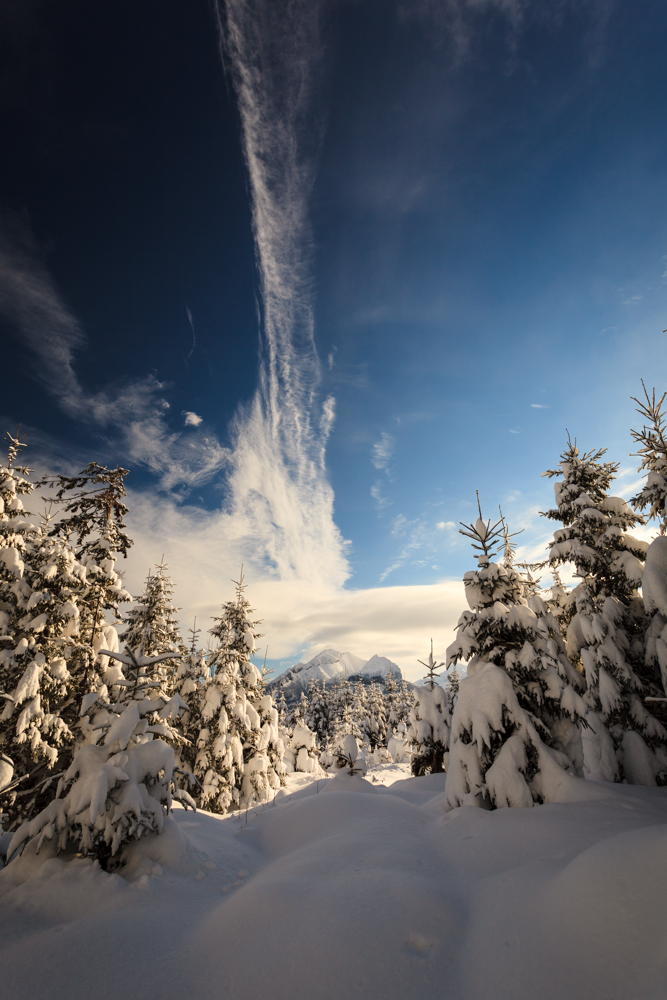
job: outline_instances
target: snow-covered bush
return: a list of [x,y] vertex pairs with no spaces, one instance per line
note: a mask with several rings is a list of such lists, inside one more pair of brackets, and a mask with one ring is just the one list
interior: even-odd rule
[[283,759],[287,772],[317,773],[321,771],[318,759],[319,755],[316,746],[316,734],[305,726],[296,726],[292,735],[289,747],[285,750]]
[[411,751],[407,739],[403,736],[397,734],[389,737],[387,743],[387,751],[393,761],[398,763],[409,760],[411,756]]
[[358,742],[353,734],[346,734],[338,740],[334,749],[334,763],[331,765],[330,770],[339,771],[344,770],[352,774],[363,777],[367,772],[367,764]]

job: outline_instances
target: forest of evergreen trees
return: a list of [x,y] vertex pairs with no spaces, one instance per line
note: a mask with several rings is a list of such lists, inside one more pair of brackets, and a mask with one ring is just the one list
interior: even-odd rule
[[[384,682],[313,682],[297,704],[275,703],[267,687],[267,670],[253,665],[261,635],[240,573],[233,599],[224,602],[204,642],[195,625],[185,643],[180,633],[167,566],[161,560],[134,598],[124,588],[118,564],[132,546],[125,529],[125,470],[91,463],[80,475],[32,482],[29,469],[19,462],[24,442],[8,433],[8,458],[0,473],[0,808],[4,830],[13,832],[10,856],[30,841],[55,840],[61,849],[71,842],[110,869],[121,862],[123,845],[149,831],[159,832],[173,801],[222,814],[271,800],[291,772],[358,771],[357,761],[409,760],[414,775],[446,770],[449,807],[475,800],[490,808],[552,802],[563,782],[592,778],[643,785],[667,784],[667,548],[667,448],[662,405],[654,393],[638,403],[644,426],[633,434],[646,484],[629,503],[609,493],[618,468],[600,449],[582,453],[570,438],[557,466],[544,474],[554,480],[555,504],[544,516],[558,524],[546,560],[538,565],[517,564],[511,533],[503,517],[493,524],[481,516],[461,530],[472,542],[478,567],[463,576],[467,603],[444,663],[436,663],[431,646],[423,685],[414,687],[389,675]],[[51,501],[50,512],[37,519],[25,509],[36,488]],[[655,520],[657,537],[649,544],[631,535],[633,528]],[[558,573],[563,565],[574,569],[574,586],[564,586]],[[536,573],[551,573],[553,586],[541,591]],[[467,674],[459,683],[458,664]]]

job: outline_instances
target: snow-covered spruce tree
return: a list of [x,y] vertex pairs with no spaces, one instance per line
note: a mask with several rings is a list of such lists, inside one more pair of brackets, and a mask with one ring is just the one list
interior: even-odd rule
[[588,774],[608,780],[626,779],[630,784],[651,784],[667,782],[667,731],[643,706],[645,658],[644,637],[647,621],[637,589],[641,582],[647,545],[626,532],[644,520],[623,499],[609,495],[609,489],[619,465],[602,461],[605,450],[591,451],[582,455],[570,440],[558,468],[544,474],[557,479],[554,488],[557,507],[545,513],[565,526],[555,532],[550,548],[550,562],[555,566],[571,562],[581,582],[570,595],[570,608],[561,620],[567,625],[567,653],[572,663],[581,668],[587,682],[586,694],[588,730],[584,732],[585,763]]
[[632,439],[640,446],[636,455],[641,461],[638,471],[646,476],[646,481],[640,492],[630,501],[634,509],[646,514],[647,520],[656,519],[659,524],[659,535],[665,535],[667,531],[667,431],[663,409],[663,405],[667,392],[657,401],[654,389],[650,397],[642,380],[646,401],[634,398],[638,411],[645,423],[640,431],[631,430]]
[[283,691],[281,691],[278,699],[276,705],[279,715],[279,725],[286,728],[288,713],[288,705]]
[[0,559],[0,588],[2,635],[0,642],[0,692],[4,697],[0,710],[0,749],[14,762],[14,777],[1,796],[0,810],[5,813],[10,830],[39,810],[53,793],[51,786],[57,774],[68,766],[72,754],[78,688],[67,664],[78,629],[78,602],[85,583],[85,572],[66,541],[49,535],[49,517],[38,528],[25,518],[20,497],[33,489],[25,478],[28,468],[12,466],[22,442],[8,435],[10,445],[7,467],[1,470]]
[[72,642],[76,642],[78,619],[77,599],[83,585],[85,572],[64,540],[50,537],[43,526],[26,539],[22,585],[25,596],[22,609],[14,619],[12,642],[5,651],[13,660],[14,687],[10,688],[0,720],[0,739],[5,750],[15,762],[15,786],[7,790],[4,809],[9,815],[9,827],[13,828],[42,807],[52,792],[51,785],[57,772],[65,770],[71,760],[76,732],[77,717],[73,707],[80,692],[67,664]]
[[379,748],[386,747],[388,726],[385,697],[382,686],[375,679],[369,686],[367,696],[367,708],[365,734],[368,738],[370,750],[374,751]]
[[39,850],[44,840],[55,840],[59,851],[72,844],[93,855],[107,871],[122,863],[121,847],[149,832],[160,832],[174,796],[186,805],[195,805],[188,793],[173,786],[174,750],[160,736],[177,742],[178,736],[167,720],[176,717],[183,706],[178,695],[168,700],[162,691],[159,665],[170,653],[152,657],[104,650],[105,654],[124,665],[124,676],[117,675],[113,690],[118,691],[117,701],[108,700],[106,686],[84,697],[81,707],[89,742],[77,750],[69,767],[59,783],[56,797],[35,817],[21,824],[10,844],[9,855],[33,839]]
[[399,733],[405,732],[411,710],[415,700],[414,689],[406,680],[402,679],[399,686],[398,709],[399,721],[397,729]]
[[155,573],[149,573],[142,594],[135,598],[135,606],[128,611],[123,620],[127,627],[120,635],[121,642],[131,649],[150,656],[163,652],[174,650],[182,657],[189,653],[182,640],[176,616],[180,609],[173,606],[172,601],[174,586],[168,574],[168,568],[163,559],[156,567]]
[[400,721],[400,701],[399,686],[393,672],[389,672],[384,683],[384,691],[385,711],[389,733],[393,734]]
[[412,751],[411,764],[412,773],[416,776],[432,773],[439,773],[446,769],[445,756],[448,750],[450,718],[445,690],[435,681],[441,676],[435,672],[445,663],[437,663],[433,655],[433,640],[431,640],[431,648],[427,662],[419,660],[420,664],[427,668],[426,685],[415,688],[415,702],[410,712],[407,739]]
[[85,569],[84,585],[76,597],[79,612],[77,632],[70,645],[68,665],[76,691],[64,706],[61,714],[71,728],[76,722],[81,699],[90,692],[103,689],[109,664],[108,657],[99,653],[102,648],[118,651],[118,639],[115,627],[106,620],[108,614],[114,622],[120,622],[119,604],[131,601],[131,596],[124,588],[115,564],[120,554],[125,558],[132,542],[125,531],[124,516],[128,512],[123,500],[125,493],[124,480],[129,470],[118,468],[111,470],[93,461],[76,477],[58,476],[39,485],[56,487],[55,502],[64,506],[62,515],[48,533],[73,546],[77,560]]
[[313,730],[320,746],[325,746],[331,733],[330,707],[328,690],[324,679],[312,679],[309,684],[307,699],[308,705],[305,719],[309,729]]
[[464,584],[470,611],[464,611],[458,623],[458,637],[446,652],[448,665],[468,660],[467,676],[460,684],[451,724],[447,787],[449,806],[461,805],[469,797],[479,797],[492,807],[527,806],[553,799],[568,773],[575,775],[575,768],[552,728],[555,721],[568,720],[575,724],[585,713],[585,704],[569,682],[570,666],[561,652],[559,627],[538,596],[526,601],[522,596],[522,582],[518,572],[492,561],[504,532],[504,522],[483,521],[481,511],[476,523],[462,526],[461,533],[472,539],[479,568],[464,575]]
[[370,734],[370,723],[368,707],[368,698],[369,690],[366,684],[360,678],[355,681],[353,689],[351,712],[354,720],[355,727],[360,733],[362,745],[368,745]]
[[667,434],[663,405],[667,392],[657,401],[654,389],[650,397],[642,381],[646,402],[636,399],[638,411],[645,421],[641,431],[631,431],[634,441],[640,445],[637,456],[642,460],[638,472],[646,474],[646,481],[641,491],[630,501],[635,510],[645,512],[648,520],[658,520],[659,535],[648,547],[642,585],[644,605],[650,619],[645,638],[645,673],[643,679],[651,708],[664,724],[667,717],[666,703],[656,700],[667,696],[667,540],[665,536],[667,529]]
[[163,662],[161,669],[164,693],[172,692],[177,660],[187,658],[189,652],[183,642],[176,616],[179,608],[174,607],[172,601],[174,586],[168,574],[168,568],[163,559],[156,567],[156,572],[148,574],[142,594],[135,598],[135,605],[126,614],[123,621],[128,628],[119,636],[121,643],[138,654],[151,656],[168,651],[174,651],[174,658]]
[[200,630],[196,626],[196,617],[193,628],[189,630],[190,644],[187,654],[178,661],[170,685],[170,691],[178,695],[185,706],[182,710],[175,725],[182,739],[175,748],[176,760],[178,771],[177,784],[193,795],[197,794],[197,781],[195,774],[199,739],[204,726],[202,715],[203,699],[206,681],[211,676],[205,651],[199,647]]
[[278,728],[278,714],[269,695],[263,695],[259,688],[260,672],[249,660],[256,647],[258,621],[251,620],[252,609],[245,595],[246,584],[241,573],[236,589],[236,600],[225,603],[211,633],[219,642],[209,661],[211,675],[205,683],[202,710],[203,728],[199,737],[195,771],[203,787],[198,791],[199,801],[204,808],[221,813],[257,802],[267,801],[279,786],[284,746]]
[[308,724],[309,704],[307,694],[302,690],[298,701],[294,704],[289,716],[290,725],[293,727],[304,726]]
[[333,742],[338,745],[343,737],[351,734],[360,744],[364,741],[359,719],[354,710],[354,688],[346,676],[334,686],[333,695],[334,719],[332,737]]

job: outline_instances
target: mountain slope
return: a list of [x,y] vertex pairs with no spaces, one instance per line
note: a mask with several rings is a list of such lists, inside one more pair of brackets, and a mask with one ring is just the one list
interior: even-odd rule
[[387,658],[376,655],[367,660],[350,653],[341,653],[332,649],[327,649],[311,659],[308,663],[298,663],[283,674],[271,681],[268,688],[275,698],[282,694],[289,701],[299,698],[302,692],[307,692],[311,680],[323,680],[328,683],[333,682],[345,676],[350,677],[355,676],[383,678],[392,673],[398,680],[402,677],[400,668]]

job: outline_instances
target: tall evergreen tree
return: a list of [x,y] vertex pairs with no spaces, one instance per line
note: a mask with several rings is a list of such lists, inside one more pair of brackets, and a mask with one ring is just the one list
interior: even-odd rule
[[128,611],[123,620],[127,627],[120,635],[120,639],[127,647],[144,655],[152,655],[172,650],[177,651],[180,656],[187,655],[187,650],[181,637],[177,617],[178,608],[174,607],[172,601],[174,586],[168,574],[168,568],[163,559],[155,568],[155,573],[149,573],[142,594],[135,598],[135,606]]
[[645,672],[644,676],[646,699],[664,724],[667,720],[667,706],[663,700],[667,694],[667,540],[665,536],[667,528],[667,434],[663,405],[667,392],[657,401],[654,389],[650,397],[644,385],[645,402],[636,398],[638,410],[644,421],[641,431],[631,431],[634,441],[640,446],[637,455],[641,460],[638,471],[646,476],[646,481],[640,492],[630,501],[636,511],[647,512],[647,520],[658,520],[659,536],[651,542],[647,551],[645,569],[642,581],[643,599],[649,622],[645,637]]
[[367,697],[367,721],[365,731],[371,751],[387,746],[387,708],[383,688],[375,679],[369,686]]
[[236,587],[236,600],[224,603],[211,633],[219,642],[209,661],[211,674],[204,687],[202,718],[205,726],[200,733],[196,769],[202,785],[201,805],[215,812],[224,812],[231,808],[241,808],[255,801],[266,801],[281,784],[275,765],[282,759],[283,745],[278,729],[278,712],[265,702],[260,688],[261,672],[249,661],[260,635],[257,631],[258,622],[251,619],[252,610],[245,594],[246,586],[242,572]]
[[567,650],[570,660],[584,672],[587,686],[585,700],[590,710],[587,716],[589,731],[584,734],[588,773],[610,780],[625,779],[636,784],[664,783],[667,779],[667,732],[642,703],[646,617],[637,590],[642,580],[647,544],[628,534],[628,530],[644,521],[623,499],[608,495],[619,464],[601,461],[606,450],[593,450],[581,455],[575,443],[569,442],[558,467],[544,474],[557,480],[554,485],[556,507],[546,512],[546,516],[563,524],[550,546],[550,562],[555,566],[571,562],[581,582],[572,593],[567,625]]
[[665,535],[667,528],[667,431],[663,409],[663,405],[667,392],[657,401],[654,388],[650,397],[642,380],[646,400],[635,399],[638,411],[645,423],[640,431],[631,430],[632,439],[640,446],[635,456],[640,458],[640,465],[638,471],[646,476],[646,481],[641,490],[631,501],[634,509],[646,514],[647,520],[656,519],[658,523],[660,536]]
[[210,675],[210,671],[205,652],[199,645],[201,630],[196,628],[196,617],[193,628],[189,630],[190,642],[187,654],[181,657],[176,666],[171,681],[170,689],[179,696],[185,707],[181,711],[177,725],[178,731],[182,738],[175,749],[178,779],[178,785],[194,796],[199,794],[199,783],[196,777],[198,748],[200,735],[205,726],[202,717],[203,698],[206,682]]
[[465,592],[471,610],[463,612],[458,625],[459,635],[447,652],[447,664],[468,660],[467,677],[461,681],[451,725],[447,794],[450,805],[460,805],[468,795],[481,796],[492,806],[527,806],[552,799],[569,772],[574,773],[574,767],[551,728],[553,721],[569,718],[574,723],[584,714],[585,705],[568,681],[568,665],[558,646],[559,629],[538,597],[526,601],[522,596],[522,581],[516,569],[492,562],[505,532],[503,518],[494,525],[482,519],[481,511],[475,524],[463,525],[461,533],[472,539],[479,568],[464,575]]
[[63,850],[70,841],[98,859],[104,868],[111,869],[122,863],[121,847],[147,833],[161,831],[165,815],[171,807],[172,795],[186,805],[195,805],[188,793],[173,785],[174,751],[161,737],[177,740],[177,733],[167,721],[177,715],[181,707],[179,698],[166,699],[158,666],[169,653],[153,657],[104,651],[124,666],[124,678],[116,677],[117,700],[111,701],[105,686],[85,696],[80,707],[89,741],[76,751],[69,767],[60,780],[56,796],[40,813],[20,825],[9,847],[10,854],[30,840],[36,841],[38,850],[45,839],[56,841],[58,850]]
[[78,722],[79,687],[71,662],[72,648],[78,646],[79,604],[85,588],[86,573],[67,541],[49,532],[49,516],[39,528],[26,518],[20,497],[33,489],[25,477],[30,470],[13,465],[22,442],[8,434],[9,452],[7,467],[0,470],[3,513],[0,518],[0,590],[2,629],[0,660],[0,691],[4,697],[0,717],[0,749],[13,761],[14,777],[4,790],[0,808],[6,815],[10,830],[39,811],[53,793],[52,782],[70,763]]
[[324,680],[312,679],[310,682],[307,696],[308,704],[306,715],[306,722],[309,728],[313,730],[320,745],[324,746],[332,733],[330,703],[329,694]]

